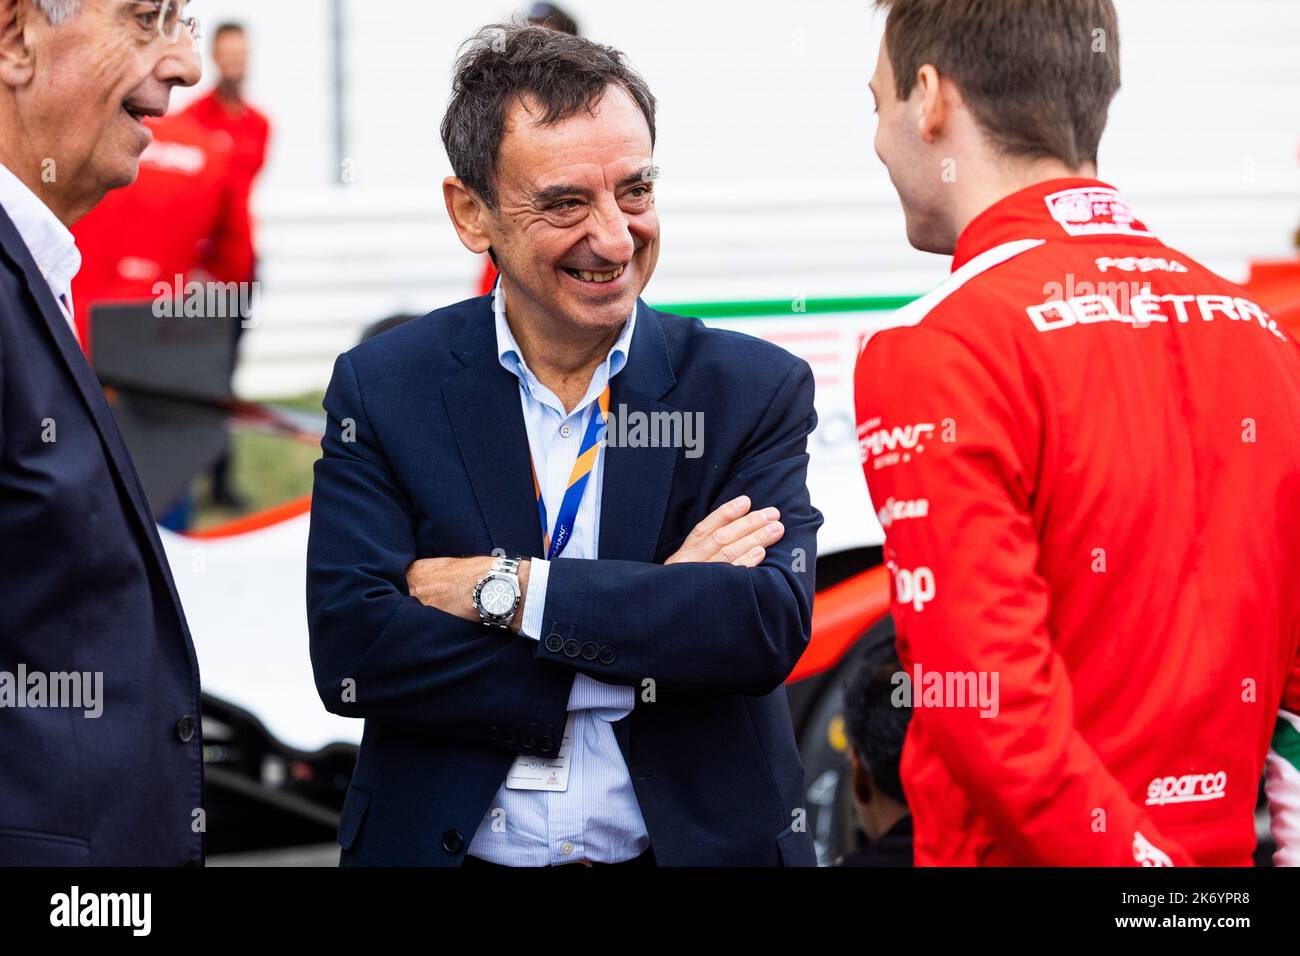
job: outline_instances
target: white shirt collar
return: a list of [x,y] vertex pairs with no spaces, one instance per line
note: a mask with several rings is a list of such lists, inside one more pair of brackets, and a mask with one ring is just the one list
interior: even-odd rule
[[0,204],[14,224],[56,300],[63,296],[70,306],[71,300],[71,283],[81,268],[82,258],[72,234],[44,203],[16,176],[0,163]]
[[[557,408],[564,417],[563,407],[551,391],[542,384],[528,367],[506,319],[504,297],[499,278],[492,294],[499,362],[503,367],[519,378],[523,386],[533,398]],[[573,413],[580,411],[595,400],[613,378],[625,367],[635,326],[638,306],[634,306],[632,313],[609,352],[605,361],[596,371],[586,397],[574,408]]]

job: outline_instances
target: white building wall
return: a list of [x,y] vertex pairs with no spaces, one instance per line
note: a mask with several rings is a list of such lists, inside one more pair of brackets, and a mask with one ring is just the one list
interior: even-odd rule
[[[626,51],[661,99],[658,151],[664,251],[646,298],[652,303],[922,292],[945,272],[945,261],[910,251],[888,179],[872,151],[873,122],[868,85],[884,19],[864,0],[569,0],[586,33]],[[335,185],[328,0],[197,0],[193,7],[208,24],[239,18],[253,31],[252,97],[275,122],[271,159],[257,195],[264,282],[261,322],[248,338],[238,386],[246,396],[267,396],[323,387],[335,357],[372,321],[398,311],[423,312],[469,296],[480,266],[456,241],[441,205],[440,181],[450,170],[437,133],[457,45],[482,24],[507,16],[516,8],[493,0],[344,0],[347,150],[352,184]],[[1121,186],[1146,220],[1167,240],[1235,278],[1251,258],[1286,255],[1299,217],[1300,5],[1291,0],[1119,0],[1125,80],[1102,152],[1103,177]]]

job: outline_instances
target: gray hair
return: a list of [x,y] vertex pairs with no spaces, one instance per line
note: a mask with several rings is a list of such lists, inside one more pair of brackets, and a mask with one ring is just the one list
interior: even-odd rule
[[495,173],[508,110],[525,96],[539,108],[537,122],[551,126],[585,109],[590,112],[612,84],[626,90],[648,122],[652,146],[655,138],[655,99],[642,77],[627,64],[621,51],[579,37],[538,26],[516,23],[501,23],[485,27],[463,45],[455,67],[450,101],[441,124],[441,135],[455,175],[491,209],[496,209]]
[[82,5],[81,0],[32,0],[32,5],[42,12],[51,25],[58,26],[80,13]]

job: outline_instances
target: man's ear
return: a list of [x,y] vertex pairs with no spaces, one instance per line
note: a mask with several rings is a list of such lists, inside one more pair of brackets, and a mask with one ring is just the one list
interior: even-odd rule
[[917,116],[918,132],[922,140],[927,143],[932,143],[940,136],[947,121],[950,106],[945,97],[938,72],[933,65],[927,64],[919,68],[915,87],[920,93],[920,104]]
[[0,84],[13,88],[26,86],[31,81],[34,71],[34,56],[27,35],[30,19],[36,12],[30,0],[0,0]]
[[448,213],[460,239],[465,247],[471,251],[480,254],[488,251],[491,241],[484,226],[484,220],[490,213],[480,198],[469,189],[456,177],[447,177],[443,183],[444,197]]

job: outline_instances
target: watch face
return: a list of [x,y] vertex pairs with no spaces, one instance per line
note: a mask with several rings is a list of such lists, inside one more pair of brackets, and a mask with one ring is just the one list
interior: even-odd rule
[[485,583],[480,593],[480,606],[489,614],[496,616],[508,614],[513,608],[516,598],[515,591],[507,581],[493,577]]

